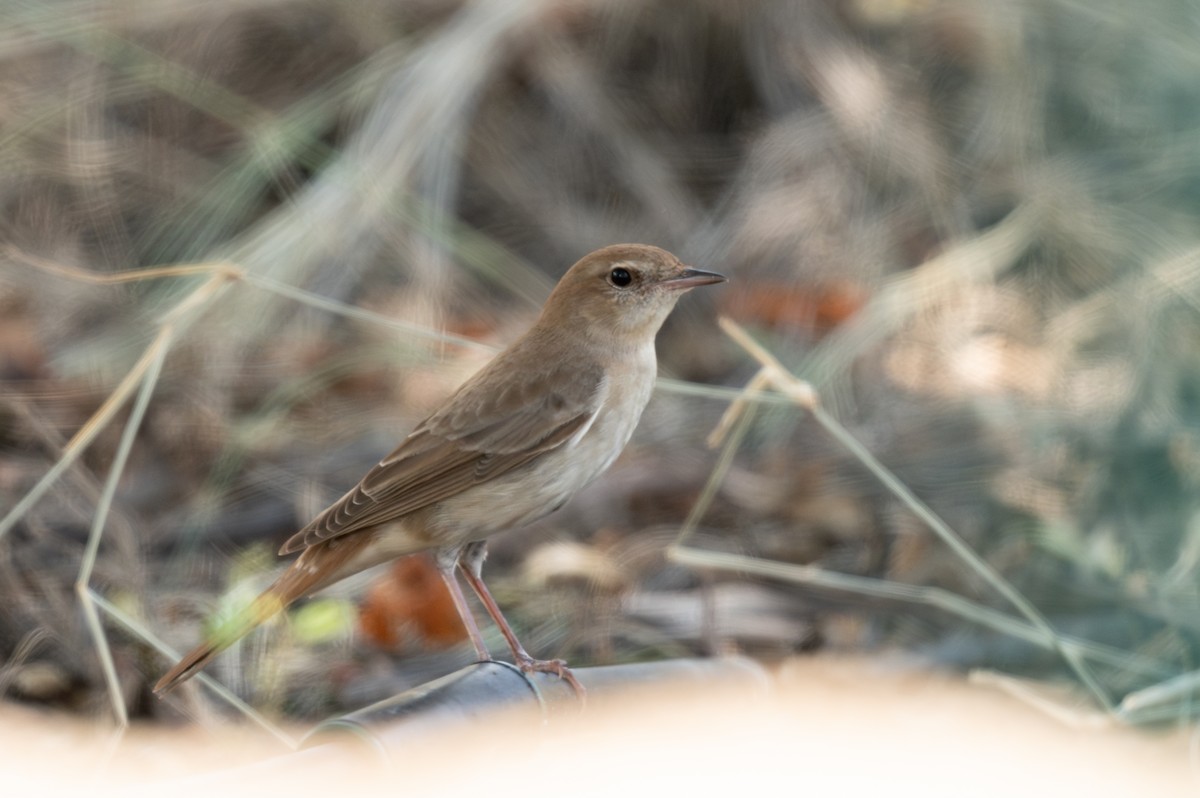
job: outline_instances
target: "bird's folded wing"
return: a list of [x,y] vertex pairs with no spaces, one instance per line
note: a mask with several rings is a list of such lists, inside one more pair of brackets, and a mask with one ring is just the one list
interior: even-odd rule
[[589,425],[603,403],[604,377],[602,369],[580,369],[577,364],[548,365],[527,371],[523,379],[507,381],[500,391],[489,389],[496,381],[483,379],[482,372],[464,386],[441,410],[424,421],[390,454],[368,472],[362,481],[286,542],[280,553],[292,553],[321,541],[380,525],[451,497],[481,483],[494,479],[559,447]]

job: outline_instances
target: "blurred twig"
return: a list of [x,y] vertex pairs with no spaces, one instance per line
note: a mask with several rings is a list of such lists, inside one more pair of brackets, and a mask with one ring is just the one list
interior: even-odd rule
[[[805,358],[798,370],[823,387],[849,363],[869,348],[895,333],[903,323],[952,291],[968,285],[992,281],[1019,258],[1034,241],[1037,228],[1037,210],[1029,204],[1019,206],[992,229],[970,240],[951,246],[922,265],[893,277],[845,324],[831,334]],[[772,369],[782,368],[771,356]],[[765,353],[760,349],[755,356],[760,359]],[[738,339],[740,345],[747,346],[747,340]],[[834,397],[841,395],[834,385]]]
[[141,386],[122,434],[93,517],[88,539],[75,585],[76,593],[79,599],[103,669],[115,715],[121,727],[127,726],[128,719],[110,648],[92,598],[90,582],[112,501],[135,438],[159,378],[169,346],[154,347],[154,355],[141,381]]
[[201,283],[161,318],[157,334],[139,359],[101,406],[68,443],[54,465],[0,522],[0,537],[4,536],[29,509],[49,490],[109,423],[138,387],[134,408],[127,421],[96,509],[75,587],[103,670],[116,720],[121,730],[128,725],[128,718],[109,645],[95,608],[90,582],[111,502],[134,439],[156,385],[165,357],[176,339],[206,306],[220,295],[238,273],[225,264],[194,265],[147,270],[146,274],[135,272],[99,275],[34,258],[25,257],[10,247],[9,254],[50,272],[99,284],[112,284],[168,276],[190,276],[209,274],[209,279]]
[[[141,641],[150,645],[166,658],[177,660],[182,654],[158,638],[150,629],[96,592],[91,588],[87,588],[88,595],[97,607]],[[290,749],[294,750],[298,743],[293,737],[268,719],[218,681],[206,673],[200,672],[194,678],[208,687],[223,700],[239,712],[269,732]]]
[[[672,561],[695,568],[713,570],[727,570],[786,582],[887,600],[923,605],[935,608],[976,624],[1047,649],[1054,648],[1043,631],[1031,624],[980,604],[941,588],[906,584],[831,571],[817,567],[674,545],[668,552]],[[1061,635],[1058,640],[1075,655],[1146,676],[1163,676],[1170,670],[1157,661],[1082,639]]]
[[[1044,616],[1018,591],[868,450],[820,406],[819,397],[810,384],[795,377],[772,355],[738,325],[727,318],[721,318],[721,328],[761,364],[761,370],[748,387],[758,388],[764,379],[812,414],[818,423],[865,466],[898,498],[923,520],[954,553],[1016,608],[1035,628],[1045,644],[1060,654],[1100,704],[1111,713],[1115,708],[1107,693],[1074,648],[1066,645]],[[668,556],[681,563],[691,556],[695,564],[696,552],[679,546],[690,528],[686,526]],[[731,567],[742,571],[746,563],[729,555],[716,554],[704,557],[711,568],[727,557]],[[744,405],[738,405],[732,412],[742,412]],[[729,425],[724,418],[721,427]]]
[[1117,714],[1123,719],[1134,722],[1161,718],[1171,720],[1187,717],[1200,699],[1200,670],[1193,670],[1129,694],[1124,697],[1119,706]]
[[[176,274],[184,276],[206,273],[212,275],[164,316],[157,334],[138,360],[101,406],[69,441],[55,464],[15,506],[0,521],[0,539],[36,503],[95,439],[101,430],[105,428],[170,347],[174,340],[194,318],[193,312],[200,310],[226,287],[235,274],[225,263],[206,266],[182,266],[151,270],[151,278]],[[96,275],[55,264],[57,272],[100,284],[127,282],[140,279],[135,271],[110,275]],[[46,264],[43,260],[20,256],[26,262],[40,267]]]

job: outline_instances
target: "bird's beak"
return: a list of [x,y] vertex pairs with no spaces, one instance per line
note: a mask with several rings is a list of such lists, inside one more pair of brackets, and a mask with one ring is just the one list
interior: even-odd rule
[[687,268],[673,276],[661,282],[664,287],[677,290],[684,290],[699,286],[725,282],[727,278],[719,273]]

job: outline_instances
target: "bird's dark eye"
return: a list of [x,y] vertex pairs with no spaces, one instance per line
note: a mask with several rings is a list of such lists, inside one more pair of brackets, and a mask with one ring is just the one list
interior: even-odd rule
[[618,267],[613,269],[610,273],[609,279],[612,284],[617,287],[627,287],[633,280],[632,274],[627,269]]

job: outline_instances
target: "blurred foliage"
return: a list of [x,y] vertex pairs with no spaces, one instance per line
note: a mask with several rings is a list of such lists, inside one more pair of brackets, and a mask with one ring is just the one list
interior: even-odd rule
[[[526,325],[558,275],[587,250],[618,241],[652,242],[733,277],[722,293],[688,298],[659,340],[664,373],[698,383],[738,386],[754,367],[715,330],[713,310],[735,317],[806,378],[858,437],[1063,630],[1155,663],[1100,674],[1113,697],[1196,667],[1200,650],[1200,176],[1200,16],[1192,2],[913,0],[614,2],[595,0],[284,0],[151,3],[13,0],[0,10],[0,511],[6,513],[43,474],[146,347],[161,314],[197,285],[182,278],[97,287],[39,267],[48,262],[104,274],[168,263],[229,260],[248,274],[174,346],[121,482],[92,582],[100,592],[144,597],[136,616],[178,646],[193,639],[227,584],[230,558],[255,541],[276,544],[352,482],[487,356],[438,332],[500,346]],[[1054,656],[920,607],[767,584],[718,606],[720,635],[697,619],[707,583],[662,561],[662,552],[713,465],[703,443],[729,394],[661,391],[623,461],[562,513],[497,543],[490,568],[536,648],[584,663],[735,645],[769,656],[814,648],[908,647],[942,664],[1052,677],[1065,672]],[[794,407],[763,408],[700,531],[701,544],[949,591],[1009,609]],[[36,700],[92,707],[103,684],[71,590],[91,516],[121,432],[112,426],[0,543],[0,685],[19,685],[22,667],[58,668]],[[353,706],[443,670],[462,650],[392,659],[364,645],[352,652],[319,650],[286,673],[291,692],[339,674],[323,694]],[[155,712],[144,691],[163,663],[122,632],[112,639],[134,711]],[[266,286],[289,285],[408,324],[405,332],[298,303]],[[518,567],[562,540],[589,540],[586,554],[531,573]]]

